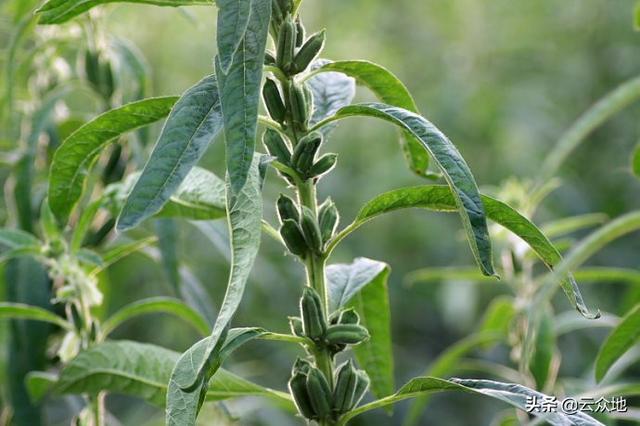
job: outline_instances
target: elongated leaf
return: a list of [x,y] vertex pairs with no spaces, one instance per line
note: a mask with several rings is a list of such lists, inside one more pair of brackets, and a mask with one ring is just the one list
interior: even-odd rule
[[[62,370],[55,391],[61,394],[77,394],[86,393],[93,394],[100,391],[136,396],[158,406],[163,406],[171,372],[180,354],[158,346],[129,341],[107,341],[82,352]],[[223,369],[219,369],[206,390],[206,399],[219,400],[249,395],[265,396],[289,403],[288,399],[278,392],[273,391],[247,381]]]
[[248,277],[259,248],[261,233],[262,207],[261,194],[260,158],[255,156],[247,183],[237,195],[232,195],[231,183],[228,184],[227,198],[228,221],[231,234],[231,242],[232,258],[230,275],[226,293],[215,324],[210,337],[205,347],[199,346],[202,355],[195,363],[179,363],[172,376],[178,388],[189,388],[195,383],[198,377],[203,375],[205,365],[210,359],[219,340],[228,326],[240,303]]
[[73,253],[77,252],[81,247],[95,217],[104,202],[102,198],[101,198],[90,203],[83,211],[78,221],[74,227],[70,245],[70,248]]
[[[404,208],[423,208],[436,211],[453,212],[457,208],[450,189],[442,185],[427,185],[404,188],[387,192],[371,200],[361,209],[353,223],[346,228],[341,234],[341,238],[375,217],[382,214]],[[542,261],[551,269],[560,263],[562,259],[561,255],[553,245],[533,223],[506,204],[487,196],[480,197],[485,208],[487,217],[506,228],[525,241]],[[577,284],[567,269],[555,279],[560,283],[572,305],[585,316],[592,317],[584,302]]]
[[610,267],[583,267],[575,272],[574,275],[577,280],[584,282],[592,282],[613,283],[618,282],[635,285],[640,285],[640,271],[634,269],[630,269]]
[[49,185],[49,203],[53,212],[60,221],[65,222],[74,206],[82,194],[83,187],[88,174],[95,160],[100,153],[109,143],[122,134],[142,126],[150,124],[163,118],[167,115],[177,99],[176,97],[164,97],[147,99],[131,103],[103,114],[82,126],[68,137],[55,152],[50,172]]
[[0,247],[5,248],[12,249],[16,249],[26,247],[38,246],[42,243],[38,239],[31,234],[27,232],[16,229],[4,228],[0,228]]
[[544,389],[548,379],[552,365],[552,361],[556,350],[556,336],[553,323],[554,319],[551,310],[547,308],[542,315],[539,328],[536,337],[535,349],[530,363],[529,368],[535,380],[537,389]]
[[171,314],[179,318],[192,325],[197,331],[203,335],[207,335],[210,330],[207,320],[203,318],[200,314],[179,300],[165,297],[155,297],[134,302],[124,307],[109,317],[109,319],[103,323],[102,331],[105,336],[110,334],[116,328],[124,322],[137,316],[154,313],[164,313]]
[[[324,67],[332,62],[325,59],[318,59],[312,63],[311,70],[317,72],[306,83],[313,96],[313,112],[309,121],[312,126],[334,114],[341,108],[350,104],[355,96],[355,80],[343,73],[325,71]],[[332,129],[332,126],[327,126],[322,129],[325,135]]]
[[324,122],[332,121],[352,116],[368,116],[382,119],[388,121],[413,134],[430,154],[442,171],[447,182],[451,188],[455,202],[461,216],[465,231],[474,256],[482,272],[486,275],[494,275],[491,248],[491,243],[488,233],[484,209],[474,178],[466,163],[456,148],[442,132],[426,119],[414,113],[401,108],[377,103],[368,103],[344,107],[331,118]]
[[[463,379],[454,379],[448,380],[432,377],[419,377],[411,380],[393,395],[361,406],[341,417],[338,425],[345,426],[349,420],[362,413],[407,399],[422,395],[445,391],[460,391],[474,393],[500,400],[520,410],[527,410],[527,400],[541,401],[550,397],[546,395],[518,384],[506,383],[487,380]],[[543,417],[551,426],[605,426],[601,423],[581,412],[574,414],[566,414],[560,411],[556,413],[546,413],[539,411],[533,411],[532,414],[538,417]]]
[[216,77],[211,74],[186,91],[172,109],[150,158],[129,195],[117,222],[117,229],[124,230],[134,227],[147,218],[160,211],[204,153],[206,149],[222,128],[222,117]]
[[265,50],[271,11],[271,0],[252,0],[250,15],[246,31],[229,67],[228,72],[224,73],[220,64],[220,55],[215,62],[224,121],[224,129],[226,144],[226,162],[232,195],[240,192],[246,181],[254,154],[262,74]]
[[62,318],[45,309],[35,306],[18,303],[14,303],[0,302],[0,319],[15,319],[41,321],[54,324],[68,330],[72,330],[73,326]]
[[410,272],[405,279],[409,285],[414,285],[420,283],[432,283],[444,281],[469,281],[481,283],[501,283],[492,277],[488,277],[481,274],[475,267],[432,267],[428,268],[423,268]]
[[121,259],[140,250],[156,241],[156,237],[148,237],[143,239],[118,245],[108,250],[102,257],[102,263],[91,270],[91,274],[95,275]]
[[224,73],[228,73],[234,56],[240,45],[245,35],[249,21],[251,9],[251,0],[217,0],[218,13],[217,24],[217,41],[218,53],[220,60],[221,68]]
[[388,264],[365,258],[356,258],[352,264],[339,264],[329,265],[326,269],[326,278],[328,286],[329,304],[331,312],[350,303],[355,308],[360,316],[361,324],[369,330],[371,338],[353,348],[359,363],[367,372],[371,380],[371,391],[377,398],[393,393],[395,387],[394,383],[393,358],[390,325],[390,312],[388,296],[387,281],[390,270]]
[[[380,101],[386,104],[403,108],[414,113],[418,113],[418,109],[411,95],[405,86],[395,75],[385,68],[372,62],[361,60],[328,62],[322,65],[316,72],[338,72],[354,78],[358,84],[366,87],[378,97]],[[418,140],[410,132],[404,131],[401,145],[406,158],[412,171],[419,175],[424,175],[427,171],[429,163],[429,157]],[[309,80],[310,84],[322,74]],[[331,114],[337,112],[331,110]],[[329,114],[321,118],[326,118]]]
[[600,213],[590,213],[592,214],[587,214],[560,219],[549,223],[545,223],[541,228],[542,232],[549,238],[553,238],[564,235],[587,228],[604,223],[608,219],[607,215]]
[[58,24],[63,23],[99,5],[110,3],[134,3],[147,4],[161,6],[170,6],[209,5],[213,4],[213,0],[49,0],[40,8],[37,11],[40,17],[39,24]]
[[625,82],[604,96],[579,117],[575,123],[565,132],[543,162],[543,166],[538,177],[542,183],[552,177],[575,148],[593,131],[613,116],[626,107],[640,99],[640,77],[636,77]]
[[640,305],[638,305],[628,313],[606,339],[599,351],[596,361],[595,375],[598,382],[602,380],[609,369],[616,361],[634,345],[640,341]]
[[[632,156],[631,162],[631,166],[633,174],[637,177],[640,178],[640,145],[637,145],[634,149]],[[640,10],[640,7],[637,9]]]
[[25,378],[25,386],[33,403],[37,403],[42,400],[42,398],[52,390],[58,380],[58,376],[55,374],[39,371],[35,371],[27,374]]

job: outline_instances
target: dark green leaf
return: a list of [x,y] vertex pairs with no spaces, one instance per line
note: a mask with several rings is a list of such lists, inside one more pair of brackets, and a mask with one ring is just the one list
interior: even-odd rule
[[[635,176],[640,178],[640,145],[637,145],[634,149],[632,156],[632,171]],[[637,9],[640,10],[640,7]]]
[[473,176],[463,158],[455,147],[444,134],[425,118],[402,108],[376,103],[368,103],[344,107],[324,123],[352,116],[366,116],[378,118],[388,121],[413,134],[430,154],[442,171],[447,182],[452,190],[455,202],[461,216],[465,231],[474,256],[482,272],[486,275],[494,275],[491,248],[491,243],[488,233],[484,208]]
[[149,217],[160,211],[202,156],[209,145],[222,128],[222,117],[216,77],[212,75],[203,79],[185,92],[172,109],[150,158],[130,194],[118,219],[117,228],[121,230],[130,229]]
[[255,146],[263,64],[271,10],[271,0],[252,0],[249,20],[246,31],[227,73],[223,73],[220,64],[220,56],[215,62],[224,121],[224,127],[226,146],[226,162],[232,195],[240,192],[246,181],[253,158]]
[[549,309],[545,309],[545,311],[541,318],[540,324],[536,336],[536,342],[534,352],[530,363],[529,368],[536,382],[536,389],[544,389],[552,367],[552,362],[556,349],[556,338],[553,321],[552,313]]
[[122,134],[126,132],[162,119],[166,116],[177,99],[176,97],[164,97],[147,99],[129,104],[107,112],[99,116],[82,126],[68,137],[55,153],[50,171],[49,188],[49,203],[53,212],[60,221],[65,222],[74,206],[81,196],[86,178],[96,158],[109,143]]
[[0,319],[16,319],[40,321],[51,323],[68,330],[72,330],[73,326],[62,318],[47,310],[40,307],[17,303],[0,302]]
[[229,71],[233,58],[241,43],[245,35],[249,21],[252,0],[217,0],[218,13],[217,24],[217,41],[218,53],[222,70],[225,74]]
[[36,11],[40,16],[39,24],[58,24],[63,23],[93,8],[102,4],[123,2],[124,3],[131,3],[148,4],[160,6],[170,6],[207,5],[213,4],[213,0],[49,0],[41,7]]
[[25,386],[33,403],[37,403],[42,400],[43,397],[51,391],[58,379],[57,375],[51,373],[39,371],[35,371],[27,374],[25,378]]
[[636,305],[621,321],[619,325],[615,328],[607,338],[601,347],[596,360],[595,374],[598,382],[602,380],[609,369],[616,361],[634,345],[640,341],[640,305]]

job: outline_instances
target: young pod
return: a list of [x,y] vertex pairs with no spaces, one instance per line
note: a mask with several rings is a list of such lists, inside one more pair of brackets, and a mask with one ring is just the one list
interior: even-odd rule
[[358,324],[360,323],[360,319],[358,314],[355,310],[354,308],[348,308],[340,313],[339,317],[337,322],[340,324]]
[[307,99],[304,89],[305,85],[299,85],[291,81],[288,88],[288,104],[291,116],[291,124],[296,128],[302,131],[306,131],[309,115],[309,110],[306,99]]
[[319,296],[315,290],[310,287],[305,287],[303,294],[300,300],[300,308],[304,333],[305,336],[313,340],[319,340],[324,336],[326,329],[326,322],[321,301]]
[[358,380],[358,375],[352,361],[350,360],[341,365],[338,369],[336,374],[334,394],[333,397],[333,410],[338,415],[349,411],[353,406],[354,397]]
[[326,173],[335,166],[337,159],[337,154],[333,153],[329,153],[324,155],[315,162],[309,170],[308,174],[310,178],[315,178],[320,176]]
[[318,254],[322,252],[323,245],[321,233],[318,223],[310,209],[303,205],[302,210],[301,226],[303,233],[303,235],[308,247]]
[[311,366],[306,362],[307,366],[303,364],[304,360],[298,359],[294,365],[293,372],[288,384],[290,392],[294,399],[295,404],[302,416],[308,419],[314,419],[316,416],[311,403],[307,389],[307,374]]
[[337,324],[335,325],[331,325],[327,330],[325,336],[326,342],[330,345],[355,345],[369,338],[369,334],[367,329],[357,324]]
[[316,416],[321,419],[326,419],[331,415],[332,399],[332,393],[329,385],[325,377],[321,371],[315,367],[311,367],[306,378],[306,385],[309,398],[311,405]]
[[305,37],[305,29],[299,17],[296,20],[296,26],[297,32],[296,37],[296,47],[299,47],[298,48],[303,45]]
[[323,140],[322,134],[318,132],[313,132],[300,140],[294,149],[291,159],[291,165],[302,174],[306,175],[313,163],[318,150]]
[[290,329],[292,333],[293,334],[299,337],[303,337],[304,335],[304,331],[302,322],[301,318],[297,317],[289,317],[289,323]]
[[349,411],[350,410],[357,406],[364,396],[370,384],[370,380],[367,374],[364,370],[357,370],[357,374],[358,378],[351,407],[349,407]]
[[270,155],[276,157],[278,161],[286,165],[289,165],[291,158],[291,152],[287,144],[282,136],[276,131],[268,127],[263,134],[263,143],[267,150]]
[[286,109],[281,97],[280,92],[276,83],[272,78],[266,78],[262,93],[265,104],[271,118],[280,123],[285,122]]
[[325,30],[316,33],[309,37],[309,38],[299,50],[295,56],[293,64],[293,73],[299,73],[305,70],[317,56],[323,48],[325,40]]
[[302,257],[306,256],[308,248],[301,229],[297,222],[291,219],[284,220],[280,229],[280,233],[287,247],[292,254]]
[[287,15],[284,19],[279,29],[278,36],[276,54],[276,65],[287,74],[291,70],[294,58],[296,35],[296,27],[290,15]]
[[319,209],[318,216],[319,225],[321,232],[322,241],[326,243],[333,235],[337,226],[339,218],[339,214],[337,209],[333,201],[329,198],[321,205]]
[[300,215],[297,207],[292,199],[281,193],[277,201],[277,207],[278,215],[280,219],[281,223],[288,219],[294,220],[296,222],[300,222]]

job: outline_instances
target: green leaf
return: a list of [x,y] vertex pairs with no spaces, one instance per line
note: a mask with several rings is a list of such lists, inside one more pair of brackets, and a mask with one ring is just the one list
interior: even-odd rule
[[[358,84],[366,87],[374,93],[382,103],[402,108],[415,113],[419,112],[414,100],[405,86],[395,75],[385,68],[372,62],[361,60],[351,60],[325,63],[312,74],[327,72],[338,72],[354,78]],[[426,175],[429,163],[429,157],[419,140],[409,132],[403,130],[403,138],[401,142],[403,152],[412,171],[419,175]],[[318,77],[314,77],[310,82]]]
[[200,334],[205,335],[209,334],[210,328],[208,322],[196,311],[178,299],[163,297],[155,297],[134,302],[125,306],[110,316],[108,320],[103,323],[102,328],[103,335],[107,336],[124,322],[138,316],[154,313],[164,313],[171,314],[183,320],[193,326]]
[[[325,119],[334,114],[341,108],[350,104],[355,96],[355,79],[338,72],[328,72],[324,70],[324,67],[332,62],[325,59],[318,59],[312,63],[311,68],[312,72],[311,77],[305,82],[313,95],[313,112],[309,122],[311,126]],[[322,129],[326,135],[331,129],[331,126],[327,126]]]
[[58,379],[57,375],[51,373],[40,371],[34,371],[28,373],[25,378],[25,385],[30,398],[33,403],[37,403],[42,400],[42,398],[52,390]]
[[224,73],[228,73],[234,56],[243,40],[248,26],[251,9],[251,4],[252,0],[217,0],[218,13],[217,22],[217,45],[221,68]]
[[59,326],[64,329],[73,330],[73,326],[69,322],[47,310],[39,307],[18,303],[14,303],[0,302],[0,319],[15,319],[41,321],[51,323]]
[[6,228],[0,228],[0,247],[5,247],[9,249],[16,249],[20,248],[29,247],[40,246],[41,244],[40,240],[39,240],[31,234],[22,230]]
[[477,268],[471,267],[429,267],[419,269],[411,272],[406,276],[405,281],[410,285],[414,285],[420,283],[432,283],[452,281],[470,281],[480,283],[501,283],[493,277],[488,277],[480,273]]
[[589,136],[593,131],[604,123],[613,116],[628,106],[640,99],[640,77],[636,77],[623,83],[600,99],[577,119],[574,123],[561,137],[543,162],[543,166],[538,176],[539,182],[544,182],[552,177],[577,146]]
[[[368,221],[382,214],[401,209],[410,208],[423,208],[436,211],[451,212],[456,212],[456,204],[451,191],[447,186],[439,185],[425,185],[398,189],[382,194],[365,204],[358,214],[354,222],[338,234],[331,244],[332,248],[343,238]],[[506,228],[525,241],[542,261],[551,269],[560,263],[562,259],[561,255],[553,245],[533,223],[506,204],[485,195],[481,197],[487,217]],[[586,317],[593,317],[584,302],[577,284],[567,269],[556,277],[573,306]]]
[[222,117],[216,77],[211,74],[186,91],[172,109],[152,154],[126,201],[117,223],[117,229],[122,231],[134,227],[147,218],[160,211],[204,153],[206,149],[222,128]]
[[630,269],[610,267],[585,267],[576,271],[574,275],[577,280],[584,282],[596,282],[611,283],[620,282],[640,286],[640,271],[634,269]]
[[634,30],[636,31],[640,31],[640,2],[636,2],[636,4],[634,8]]
[[387,282],[390,269],[385,263],[361,257],[356,259],[350,264],[339,264],[329,265],[326,269],[326,278],[328,286],[329,308],[333,311],[349,303],[356,309],[360,317],[361,325],[367,328],[370,334],[370,339],[358,345],[353,348],[359,363],[366,371],[371,381],[371,391],[377,398],[391,394],[395,387],[394,383],[393,358],[390,324],[390,310],[388,296]]
[[621,321],[620,323],[611,333],[606,339],[600,349],[596,359],[595,371],[596,379],[599,383],[603,379],[610,367],[626,352],[634,345],[640,341],[640,305],[636,305]]
[[[432,377],[419,377],[411,380],[393,395],[361,406],[342,416],[338,422],[338,426],[344,426],[353,418],[365,412],[407,399],[422,395],[445,391],[461,391],[483,395],[500,400],[518,409],[526,411],[528,398],[535,398],[541,402],[547,396],[541,393],[518,384],[497,382],[489,380],[459,379],[448,380]],[[532,414],[538,417],[543,417],[546,422],[553,426],[579,425],[584,426],[604,426],[603,424],[581,412],[574,414],[565,414],[561,412],[553,413],[543,413],[535,410]]]
[[465,231],[474,256],[482,272],[486,275],[495,275],[492,259],[491,244],[488,233],[484,208],[473,176],[463,158],[455,147],[444,134],[425,118],[404,109],[383,104],[373,103],[368,103],[344,107],[324,123],[352,116],[366,116],[378,118],[388,121],[400,127],[413,134],[430,154],[442,171],[447,182],[451,189],[462,220]]
[[[637,177],[640,178],[640,144],[635,147],[632,155],[631,166],[633,174]],[[640,10],[640,7],[638,7],[638,10]]]
[[122,134],[142,126],[150,124],[163,118],[167,115],[177,99],[176,97],[164,97],[147,99],[131,103],[104,113],[82,126],[68,137],[56,151],[54,155],[50,171],[49,184],[49,205],[59,221],[66,222],[71,211],[81,196],[86,178],[93,164],[100,153],[109,143]]
[[540,324],[536,336],[536,340],[534,352],[529,365],[529,368],[535,380],[537,389],[544,389],[548,379],[552,365],[552,361],[556,350],[556,337],[553,323],[554,319],[550,309],[547,308],[541,318]]
[[147,4],[161,6],[171,6],[212,5],[214,0],[49,0],[35,12],[40,16],[39,24],[58,24],[63,23],[97,6],[109,3],[130,3]]
[[143,239],[118,245],[108,250],[102,257],[102,263],[90,271],[91,275],[95,275],[113,264],[123,258],[142,249],[156,241],[156,237],[148,237]]
[[224,121],[227,172],[230,180],[231,193],[236,194],[241,191],[246,182],[254,153],[256,136],[263,64],[271,10],[271,0],[252,0],[250,16],[244,36],[230,65],[227,73],[223,72],[220,65],[220,56],[216,57],[215,63]]
[[[83,351],[62,370],[55,391],[61,394],[80,394],[85,393],[94,394],[100,391],[135,396],[160,407],[164,406],[171,371],[180,354],[158,346],[130,341],[107,341]],[[210,385],[206,390],[206,398],[212,400],[220,400],[248,395],[265,396],[290,403],[289,399],[280,393],[249,382],[223,369],[219,369],[212,379]]]
[[95,217],[101,207],[102,207],[104,200],[101,198],[90,203],[82,212],[78,221],[74,227],[70,245],[70,249],[72,253],[76,253],[81,247]]
[[515,302],[514,298],[510,296],[498,296],[493,299],[486,310],[481,324],[478,331],[485,334],[494,333],[499,335],[506,339],[508,335],[511,323],[516,313]]
[[231,244],[232,258],[230,275],[225,296],[212,332],[202,355],[197,362],[179,364],[173,374],[174,380],[177,386],[182,389],[191,387],[204,372],[205,363],[211,363],[210,359],[219,340],[228,326],[240,303],[244,289],[259,248],[261,233],[262,210],[260,164],[261,158],[255,156],[247,182],[239,193],[232,195],[231,182],[227,187],[227,199],[228,221],[231,234]]
[[606,214],[598,213],[590,213],[561,219],[541,225],[542,232],[549,238],[554,238],[575,232],[587,228],[602,224],[608,220],[608,216]]

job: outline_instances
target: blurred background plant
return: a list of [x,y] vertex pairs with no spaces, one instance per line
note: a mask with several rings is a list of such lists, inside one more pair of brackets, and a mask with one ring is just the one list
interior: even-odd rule
[[[593,226],[639,208],[640,180],[632,178],[630,155],[640,136],[640,105],[630,105],[594,132],[569,157],[556,174],[559,185],[533,211],[531,188],[553,146],[581,113],[618,85],[640,74],[640,36],[631,22],[634,1],[595,1],[477,2],[472,0],[383,2],[376,0],[306,2],[303,15],[310,32],[327,27],[326,58],[351,58],[353,52],[388,67],[408,85],[421,112],[440,127],[460,149],[486,193],[495,194],[541,224],[559,218],[592,213]],[[80,124],[103,110],[140,97],[179,94],[213,69],[215,8],[152,8],[128,4],[94,9],[89,18],[54,27],[35,27],[30,15],[37,2],[20,0],[0,4],[0,59],[5,73],[0,81],[3,98],[0,161],[12,167],[0,167],[0,176],[9,194],[28,194],[30,220],[21,219],[18,227],[32,232],[44,188],[48,160],[35,161],[25,141],[35,114],[68,83],[85,87],[51,106],[53,110],[35,139],[61,140]],[[491,300],[510,293],[509,275],[500,283],[475,282],[475,274],[416,281],[418,269],[472,265],[456,216],[407,211],[367,225],[367,232],[356,233],[336,250],[336,261],[350,262],[355,255],[386,260],[392,267],[389,283],[397,383],[424,372],[448,347],[475,332]],[[379,192],[415,183],[415,178],[402,164],[393,129],[371,121],[346,121],[336,130],[329,149],[340,153],[341,167],[323,181],[319,191],[330,194],[347,220],[355,216],[360,206]],[[275,331],[286,331],[284,306],[296,306],[303,271],[282,258],[282,249],[266,237],[236,324],[256,324]],[[221,301],[228,270],[224,223],[169,223],[164,231],[176,234],[182,279],[204,283],[212,301]],[[133,254],[100,274],[106,311],[111,313],[132,300],[171,293],[176,278],[168,275],[146,254]],[[592,327],[558,336],[551,382],[558,376],[593,381],[592,366],[608,328]],[[433,397],[427,411],[415,414],[416,424],[488,424],[504,415],[503,405],[471,396],[446,394]],[[261,383],[280,389],[279,377],[287,377],[293,353],[258,341],[235,355],[228,368]],[[181,324],[159,315],[151,321],[133,321],[113,332],[115,337],[154,343],[183,352],[198,336]],[[612,317],[623,315],[640,301],[639,281],[614,279],[592,285],[578,274],[586,301]],[[36,266],[7,263],[0,298],[49,305],[48,279]],[[13,373],[46,366],[46,327],[22,332],[32,337],[21,355],[12,354],[18,342],[8,343],[7,324],[1,324],[2,372],[17,359],[30,365]],[[639,239],[635,233],[616,241],[589,259],[589,266],[625,267],[638,272]],[[107,403],[123,424],[162,424],[162,412],[133,398],[111,396]],[[255,398],[224,403],[223,412],[243,412],[242,424],[289,425],[290,419]],[[400,424],[407,414],[410,403],[400,403],[391,418],[377,412],[354,419],[353,424]],[[506,344],[475,353],[487,363],[508,363],[513,348]],[[12,197],[4,196],[0,219],[5,226],[24,216]],[[201,164],[223,175],[222,144],[214,144]],[[20,164],[36,168],[33,189],[16,188]],[[48,402],[43,413],[49,424],[68,424],[55,401]],[[112,82],[103,70],[91,77],[86,58],[113,64]],[[560,245],[567,249],[590,231],[583,227],[561,235]],[[526,256],[506,235],[495,254]],[[629,382],[640,375],[640,364],[633,362],[620,376]],[[272,179],[264,198],[275,199],[280,190]],[[572,310],[563,298],[554,299],[556,312]],[[11,274],[20,274],[30,286],[17,288]],[[121,46],[144,60],[127,61]],[[142,145],[153,137],[139,132],[134,137]],[[147,64],[150,73],[137,74],[135,68]],[[116,154],[135,158],[136,149]],[[3,385],[2,402],[6,404],[9,388]],[[267,218],[274,223],[275,212],[267,209]],[[12,384],[10,377],[0,376],[2,384]],[[17,33],[21,39],[16,50],[12,48]],[[40,276],[40,294],[33,273]],[[403,227],[396,226],[401,214]]]

